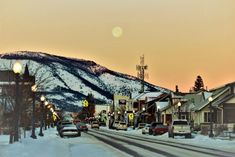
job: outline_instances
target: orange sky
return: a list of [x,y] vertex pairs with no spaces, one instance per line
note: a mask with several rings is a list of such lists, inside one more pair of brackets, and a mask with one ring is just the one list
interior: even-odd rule
[[[149,77],[148,81],[157,85],[172,89],[178,84],[181,90],[186,91],[193,85],[197,75],[201,75],[206,85],[211,88],[230,82],[235,81],[235,0],[22,0],[18,1],[14,0],[0,0],[0,53],[22,50],[42,51],[59,55],[67,56],[92,60],[113,70],[125,73],[132,75],[136,75],[135,67],[139,62],[139,57],[144,53],[149,69]],[[120,26],[123,30],[123,36],[119,38],[113,38],[111,31],[114,26]]]

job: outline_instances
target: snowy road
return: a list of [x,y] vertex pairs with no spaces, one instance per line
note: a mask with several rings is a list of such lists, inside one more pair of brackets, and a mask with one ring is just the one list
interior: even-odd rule
[[[198,156],[203,157],[234,157],[235,153],[231,153],[221,150],[206,147],[202,146],[196,146],[188,144],[184,144],[173,141],[165,141],[153,138],[153,136],[138,136],[124,131],[115,131],[102,128],[99,130],[89,130],[88,133],[82,133],[82,137],[68,138],[60,138],[57,134],[56,129],[51,129],[44,132],[45,137],[39,137],[35,140],[30,138],[29,137],[21,140],[21,142],[15,143],[11,145],[8,144],[8,136],[4,136],[0,135],[0,157],[58,157],[128,157],[132,156],[137,157],[150,157],[155,156],[159,157],[163,156],[168,157],[188,157],[192,156],[194,157]],[[2,137],[6,137],[5,139]]]
[[112,131],[104,130],[96,130],[98,131],[93,130],[87,133],[96,137],[100,140],[121,150],[133,156],[138,157],[154,156],[181,157],[197,156],[204,157],[208,157],[212,156],[217,157],[234,157],[235,153],[231,153],[219,150],[208,148],[203,147],[184,144],[181,144],[173,142],[168,142],[160,141],[153,139],[146,139],[146,137],[140,137],[132,136],[128,135],[118,134]]

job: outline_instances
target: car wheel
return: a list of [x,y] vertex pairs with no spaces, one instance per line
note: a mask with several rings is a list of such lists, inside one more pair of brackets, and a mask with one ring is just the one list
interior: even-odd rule
[[154,136],[156,136],[156,132],[154,130],[153,135]]
[[190,134],[188,134],[184,137],[187,138],[192,138],[192,135]]

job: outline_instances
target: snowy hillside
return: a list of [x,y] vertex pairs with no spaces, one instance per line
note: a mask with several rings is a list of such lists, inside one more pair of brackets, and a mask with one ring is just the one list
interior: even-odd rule
[[[77,106],[81,106],[81,102],[89,93],[93,94],[95,98],[97,103],[110,103],[112,99],[112,96],[114,93],[119,94],[128,95],[129,92],[138,92],[140,88],[140,81],[135,77],[128,75],[115,72],[95,63],[95,62],[86,60],[62,57],[39,52],[34,52],[18,51],[20,52],[9,53],[0,55],[0,70],[10,70],[15,60],[21,60],[21,62],[25,67],[26,63],[29,67],[30,74],[36,76],[36,83],[40,85],[40,91],[47,92],[47,97],[49,101],[54,102],[57,106],[62,108],[71,109]],[[145,85],[145,89],[151,91],[156,91],[169,92],[169,90],[150,84],[146,82]]]

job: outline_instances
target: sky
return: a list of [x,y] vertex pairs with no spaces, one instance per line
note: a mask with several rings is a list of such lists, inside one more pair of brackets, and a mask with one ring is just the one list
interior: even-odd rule
[[[0,0],[0,53],[11,52],[23,50],[47,52],[47,53],[77,58],[91,60],[112,70],[136,76],[136,65],[139,64],[140,56],[145,54],[145,63],[149,66],[147,71],[149,78],[145,81],[170,89],[174,90],[177,84],[181,91],[187,91],[194,85],[197,75],[201,75],[205,85],[210,89],[231,82],[235,81],[235,68],[234,64],[235,54],[235,0],[117,0],[26,0]],[[121,33],[112,33],[112,29],[116,27],[121,28]]]

